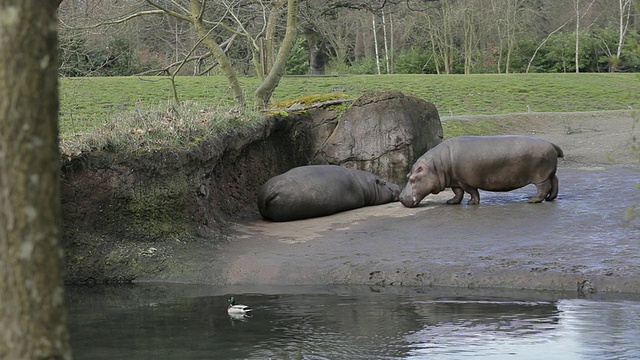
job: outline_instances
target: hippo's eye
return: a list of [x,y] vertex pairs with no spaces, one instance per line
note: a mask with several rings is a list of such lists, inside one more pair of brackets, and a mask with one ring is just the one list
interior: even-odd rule
[[419,166],[416,170],[416,172],[423,172],[423,170],[424,170],[422,166]]

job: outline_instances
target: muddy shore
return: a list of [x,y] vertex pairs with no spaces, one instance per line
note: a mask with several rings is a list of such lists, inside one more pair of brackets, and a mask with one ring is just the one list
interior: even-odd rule
[[[529,205],[526,200],[536,189],[530,187],[507,193],[482,193],[480,206],[448,206],[443,203],[452,194],[446,193],[427,197],[418,208],[410,209],[396,203],[365,208],[320,218],[284,223],[267,222],[257,217],[232,224],[226,236],[190,244],[174,243],[156,244],[152,253],[141,254],[150,257],[162,257],[166,271],[136,280],[219,285],[299,285],[354,284],[393,286],[451,286],[469,288],[492,288],[572,291],[585,296],[596,293],[640,293],[640,226],[638,220],[626,217],[629,209],[640,202],[638,154],[632,151],[637,133],[633,112],[606,112],[503,115],[497,117],[527,116],[528,121],[505,127],[504,133],[527,134],[550,140],[560,146],[566,155],[559,163],[560,193],[556,201]],[[474,117],[457,119],[473,121]]]

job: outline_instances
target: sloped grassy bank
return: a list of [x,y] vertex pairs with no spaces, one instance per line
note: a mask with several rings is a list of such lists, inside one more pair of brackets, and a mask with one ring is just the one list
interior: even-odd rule
[[291,140],[285,136],[293,122],[272,116],[258,123],[228,131],[221,135],[204,137],[192,146],[130,151],[96,150],[64,157],[62,167],[63,220],[68,282],[99,282],[130,281],[142,274],[159,271],[169,266],[170,253],[159,256],[155,249],[170,246],[182,246],[195,241],[210,241],[218,236],[227,221],[248,216],[255,212],[252,201],[257,186],[267,180],[271,174],[285,171],[294,164],[301,164],[304,159],[297,159],[295,151],[290,151]]

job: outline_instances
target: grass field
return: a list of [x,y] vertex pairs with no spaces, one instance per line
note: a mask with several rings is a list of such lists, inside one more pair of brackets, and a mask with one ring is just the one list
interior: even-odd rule
[[[309,94],[340,92],[355,97],[369,91],[397,90],[423,98],[435,104],[441,116],[452,115],[497,114],[527,112],[528,107],[534,112],[554,112],[615,110],[640,107],[640,74],[508,74],[450,75],[358,75],[311,77],[284,77],[273,95],[272,102],[295,98]],[[129,117],[140,117],[151,109],[167,109],[173,98],[170,83],[167,78],[155,77],[112,77],[108,78],[61,78],[60,91],[61,104],[60,115],[61,140],[65,141],[93,132],[97,129]],[[213,109],[228,109],[232,106],[230,93],[225,78],[218,76],[206,77],[182,77],[175,79],[181,101],[198,104],[201,112],[209,112]],[[258,78],[240,78],[248,101],[253,100],[252,91],[258,86]]]

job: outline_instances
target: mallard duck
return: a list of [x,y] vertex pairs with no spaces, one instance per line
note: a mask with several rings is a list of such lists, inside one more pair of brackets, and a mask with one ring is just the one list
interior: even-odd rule
[[235,316],[242,315],[246,316],[250,316],[253,310],[253,309],[245,305],[235,304],[235,299],[233,296],[229,298],[229,305],[227,311],[229,315]]

